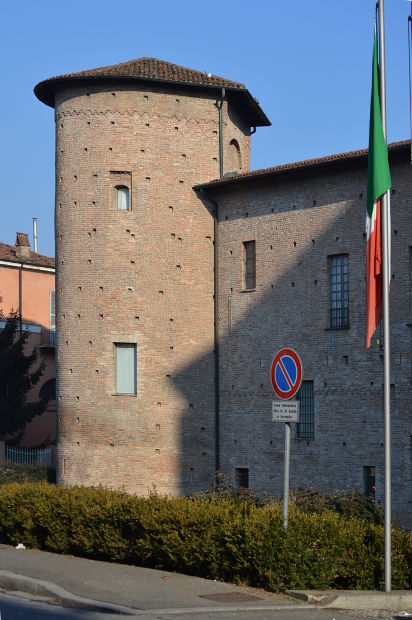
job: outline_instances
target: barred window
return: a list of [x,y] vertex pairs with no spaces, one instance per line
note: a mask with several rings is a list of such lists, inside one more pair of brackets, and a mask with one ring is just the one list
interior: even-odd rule
[[247,241],[243,243],[243,290],[248,290],[256,288],[256,244],[254,240],[252,241]]
[[329,266],[330,298],[330,327],[336,329],[349,327],[349,285],[348,262],[348,254],[328,256]]
[[249,486],[249,469],[247,468],[236,468],[235,471],[235,480],[236,488],[248,488]]
[[298,428],[298,438],[314,438],[314,381],[303,381],[297,397],[300,403],[300,410]]

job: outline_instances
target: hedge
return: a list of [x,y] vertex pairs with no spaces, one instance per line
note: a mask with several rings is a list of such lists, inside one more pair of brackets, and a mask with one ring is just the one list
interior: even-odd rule
[[[236,582],[278,591],[293,588],[307,588],[384,589],[383,547],[384,535],[382,526],[354,517],[345,517],[329,510],[318,513],[304,513],[294,506],[290,510],[288,531],[284,531],[281,505],[275,502],[262,506],[217,497],[168,499],[154,495],[147,498],[139,498],[122,492],[82,487],[58,487],[44,483],[12,484],[0,487],[0,542],[14,545],[22,542],[28,547],[91,558],[168,570],[219,580]],[[393,568],[392,581],[394,589],[410,589],[412,578],[412,534],[393,528]]]

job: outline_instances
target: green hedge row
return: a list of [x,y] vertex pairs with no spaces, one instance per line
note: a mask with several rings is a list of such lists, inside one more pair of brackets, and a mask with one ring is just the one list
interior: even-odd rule
[[[382,589],[384,580],[383,547],[383,527],[354,517],[347,518],[330,511],[309,515],[292,506],[290,513],[288,531],[284,532],[281,506],[277,503],[261,506],[214,497],[169,499],[156,496],[137,498],[122,492],[79,487],[67,488],[40,483],[8,484],[0,488],[0,541],[7,544],[23,543],[29,547],[105,560],[134,564],[256,586],[276,591],[292,588],[315,588]],[[412,580],[412,534],[393,528],[393,588],[410,589]]]

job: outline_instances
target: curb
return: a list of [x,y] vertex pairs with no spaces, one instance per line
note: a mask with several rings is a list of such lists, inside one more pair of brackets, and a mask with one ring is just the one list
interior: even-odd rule
[[112,612],[125,615],[134,615],[139,610],[119,605],[76,596],[63,588],[50,582],[40,580],[6,571],[0,570],[0,588],[10,591],[18,591],[37,596],[46,596],[71,607],[78,607],[108,612]]
[[412,591],[395,591],[390,593],[375,591],[316,591],[290,590],[285,593],[290,597],[324,608],[332,608],[354,610],[378,610],[398,612],[403,611],[412,610]]

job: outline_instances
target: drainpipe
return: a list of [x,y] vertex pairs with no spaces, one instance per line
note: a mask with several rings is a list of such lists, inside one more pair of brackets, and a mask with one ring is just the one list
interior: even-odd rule
[[256,131],[256,126],[254,126],[251,128],[250,135],[253,135]]
[[[223,135],[222,116],[222,112],[223,104],[225,96],[225,88],[222,88],[221,93],[221,99],[216,104],[218,108],[219,116],[219,158],[220,174],[220,178],[223,178]],[[213,201],[212,202],[213,205]]]
[[219,346],[218,323],[218,204],[209,194],[200,188],[200,193],[213,205],[214,209],[214,334],[215,380],[215,467],[216,475],[220,468],[220,403],[219,380]]
[[20,265],[19,270],[19,326],[20,338],[22,335],[22,265]]

